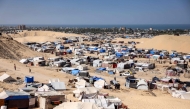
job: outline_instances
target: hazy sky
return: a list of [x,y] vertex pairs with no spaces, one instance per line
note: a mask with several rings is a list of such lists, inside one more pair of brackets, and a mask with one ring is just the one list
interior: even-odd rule
[[0,24],[75,24],[132,24],[190,24],[190,0],[0,0]]

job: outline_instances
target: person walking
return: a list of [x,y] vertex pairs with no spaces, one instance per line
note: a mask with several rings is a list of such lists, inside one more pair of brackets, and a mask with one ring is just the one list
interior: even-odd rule
[[29,67],[29,73],[31,73],[31,69]]
[[14,68],[16,72],[16,64],[14,64]]

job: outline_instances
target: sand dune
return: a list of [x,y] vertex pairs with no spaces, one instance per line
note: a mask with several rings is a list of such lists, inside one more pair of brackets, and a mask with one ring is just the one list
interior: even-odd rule
[[152,48],[160,50],[169,50],[167,51],[175,50],[179,52],[190,53],[190,36],[182,36],[166,35],[162,35],[158,36],[153,37],[155,38],[150,39],[146,38],[138,39],[126,39],[118,38],[117,41],[121,40],[125,41],[125,43],[128,41],[134,41],[139,42],[141,43],[137,45],[137,48],[145,48],[152,49]]
[[30,41],[36,42],[40,42],[51,41],[55,41],[60,40],[56,38],[59,37],[70,37],[75,36],[79,37],[84,35],[75,34],[65,33],[58,32],[46,31],[25,31],[14,35],[11,36],[14,38],[14,39],[22,43],[27,42],[32,42]]

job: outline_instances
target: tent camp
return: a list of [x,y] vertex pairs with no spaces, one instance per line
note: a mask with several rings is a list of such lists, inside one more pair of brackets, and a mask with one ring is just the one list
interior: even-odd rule
[[59,105],[52,109],[103,109],[99,107],[93,103],[79,102],[65,102]]
[[2,82],[6,82],[15,81],[15,79],[14,79],[9,75],[5,73],[1,76],[0,77],[0,81]]

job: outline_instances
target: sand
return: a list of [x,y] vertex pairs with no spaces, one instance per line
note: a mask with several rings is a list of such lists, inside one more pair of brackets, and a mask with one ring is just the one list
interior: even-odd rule
[[156,36],[150,39],[146,38],[138,39],[125,39],[119,38],[115,40],[120,41],[125,41],[126,44],[129,40],[130,41],[140,42],[141,43],[135,46],[138,48],[143,48],[152,49],[152,48],[160,50],[169,50],[167,51],[175,50],[179,52],[190,53],[190,48],[189,50],[190,42],[190,36],[182,36],[166,35],[158,35],[160,36]]
[[11,36],[16,40],[22,43],[29,42],[37,42],[41,43],[39,42],[53,41],[57,41],[61,40],[56,38],[67,37],[73,37],[71,36],[75,37],[73,36],[78,37],[86,37],[83,35],[68,33],[55,32],[49,31],[25,31],[14,35],[12,34]]
[[[162,92],[159,90],[154,90],[151,92],[132,89],[128,89],[124,86],[125,82],[125,81],[124,77],[120,77],[117,75],[117,80],[120,82],[121,86],[121,90],[110,90],[102,89],[101,92],[108,93],[110,94],[108,95],[119,97],[125,105],[126,104],[131,109],[189,109],[190,105],[190,101],[188,100],[183,100],[178,98],[174,98],[169,94]],[[34,66],[30,67],[33,73],[29,73],[29,69],[26,65],[22,64],[15,60],[9,59],[0,59],[0,75],[1,75],[5,72],[15,78],[20,77],[21,77],[23,81],[25,76],[34,76],[34,80],[37,81],[46,83],[50,79],[54,78],[58,78],[62,81],[63,81],[67,84],[68,80],[76,77],[73,76],[62,72],[57,72],[56,70],[49,67],[36,67]],[[136,41],[140,42],[142,43],[137,46],[148,47],[159,47],[156,49],[169,46],[167,45],[168,44],[172,44],[174,45],[167,48],[170,49],[174,49],[171,47],[175,46],[177,47],[176,43],[180,43],[189,39],[190,39],[189,37],[183,37],[187,39],[185,40],[181,38],[178,38],[178,36],[166,36],[168,37],[161,36],[157,36],[157,37],[150,39],[136,39]],[[40,31],[39,36],[32,36],[33,33],[29,34],[31,36],[20,37],[22,36],[15,36],[15,39],[22,42],[22,40],[25,41],[25,40],[30,41],[34,41],[38,39],[44,39],[41,41],[46,41],[51,37],[56,37],[51,35],[56,33],[53,32],[41,32]],[[155,70],[159,69],[159,71],[150,72],[142,73],[138,72],[135,76],[139,78],[144,78],[148,80],[155,76],[160,77],[166,76],[165,75],[163,65],[157,64],[157,66]],[[90,70],[89,71],[90,75],[95,76],[99,76],[105,78],[109,84],[109,80],[113,80],[114,76],[112,75],[104,74],[106,73],[100,74],[94,73],[95,68],[89,66]],[[15,90],[24,86],[24,84],[18,85],[11,84],[7,83],[0,83],[0,87],[4,89],[11,90]],[[27,56],[33,54],[35,55],[37,52],[29,50],[30,49],[26,48],[23,50],[25,51],[18,49],[18,52],[20,52]],[[68,86],[67,85],[68,90],[63,92],[70,95],[66,95],[70,101],[71,98],[72,101],[77,99],[72,98],[72,91],[75,89]],[[158,40],[158,42],[164,41],[169,43],[162,43],[166,45],[158,45],[156,46],[157,42],[153,43],[152,44],[151,40],[155,40],[154,41]],[[184,78],[182,74],[180,78],[183,81],[189,81],[189,79],[185,78]],[[16,64],[17,68],[15,72],[13,65]],[[125,39],[125,43],[129,40],[133,40],[135,39]],[[68,35],[64,33],[66,37]],[[188,42],[184,44],[188,45]],[[122,39],[116,39],[119,40],[124,40]],[[176,40],[180,40],[181,41],[176,41]],[[48,55],[46,56],[50,56],[52,55]],[[163,40],[166,39],[167,41]],[[168,65],[169,67],[169,64],[164,65]],[[177,45],[180,46],[182,45]],[[185,48],[184,51],[186,50]],[[143,61],[145,60],[140,60]]]

